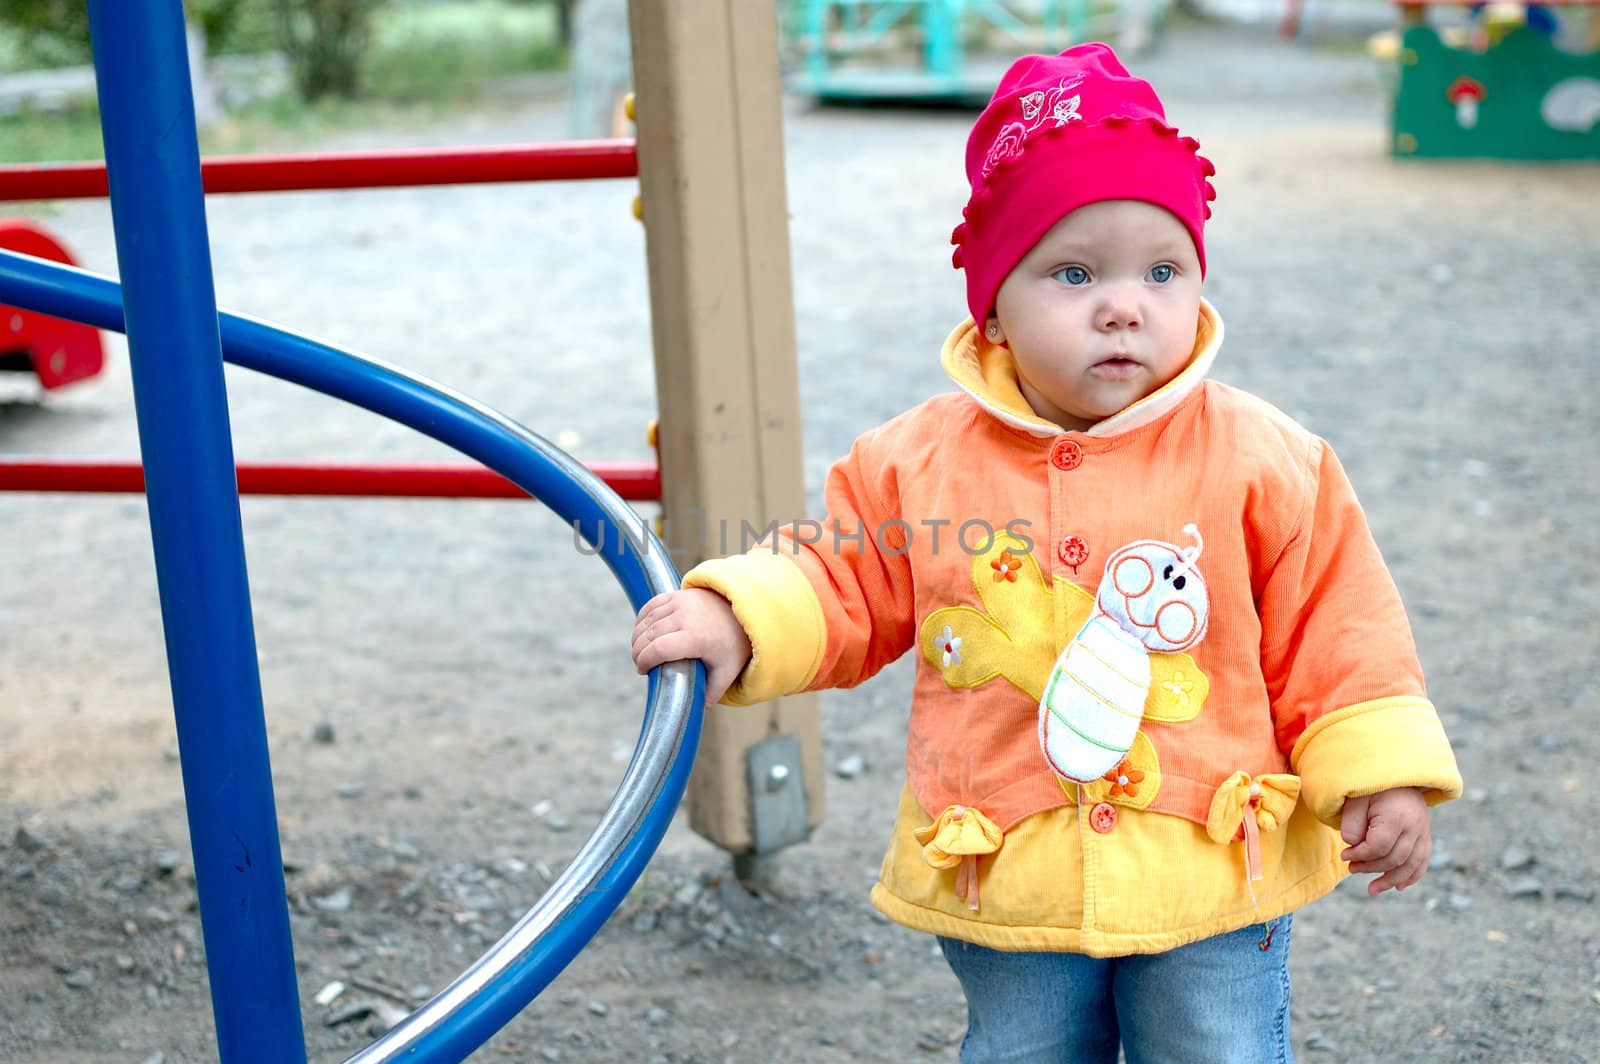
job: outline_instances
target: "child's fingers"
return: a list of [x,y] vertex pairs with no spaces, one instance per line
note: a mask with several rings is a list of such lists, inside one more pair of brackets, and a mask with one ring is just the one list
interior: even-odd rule
[[1350,866],[1351,871],[1356,874],[1387,873],[1406,864],[1410,859],[1419,841],[1418,836],[1408,833],[1403,835],[1386,851],[1367,858],[1351,861]]
[[1431,852],[1431,841],[1424,839],[1415,846],[1405,862],[1371,882],[1368,886],[1369,895],[1376,896],[1386,889],[1402,890],[1418,882],[1426,870],[1427,862]]
[[1394,889],[1402,890],[1420,881],[1427,869],[1428,860],[1431,855],[1431,840],[1424,838],[1417,845],[1403,867],[1390,874],[1397,876]]
[[1410,863],[1411,869],[1410,875],[1406,882],[1400,885],[1400,889],[1410,886],[1420,881],[1428,870],[1432,853],[1431,836],[1423,839],[1414,853]]
[[1393,851],[1402,834],[1401,827],[1390,820],[1376,818],[1366,824],[1364,836],[1358,844],[1349,847],[1340,854],[1343,859],[1352,863],[1374,861]]
[[661,652],[660,642],[664,639],[684,633],[684,628],[669,601],[641,613],[634,626],[630,651],[641,674],[665,660],[677,660],[672,658],[659,656]]
[[646,673],[658,665],[668,662],[698,658],[704,651],[692,633],[680,630],[672,630],[648,640],[634,655],[635,665],[641,673]]
[[636,628],[649,624],[671,615],[675,610],[674,592],[668,592],[656,596],[645,603],[636,616]]
[[639,616],[643,616],[655,610],[669,602],[676,591],[669,590],[655,595],[640,607]]
[[712,706],[718,703],[737,677],[739,670],[728,665],[713,665],[708,668],[704,696],[706,706]]
[[1341,838],[1348,844],[1359,844],[1366,835],[1367,817],[1369,798],[1365,796],[1347,798],[1343,808],[1341,818]]
[[648,617],[642,613],[635,624],[632,634],[630,646],[631,655],[636,665],[641,673],[648,669],[640,663],[644,653],[656,636],[657,625]]

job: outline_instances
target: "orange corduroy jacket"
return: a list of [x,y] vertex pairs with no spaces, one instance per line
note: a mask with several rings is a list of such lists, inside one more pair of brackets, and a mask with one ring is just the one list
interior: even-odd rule
[[904,792],[873,904],[900,924],[1001,949],[1070,951],[1102,956],[1154,952],[1279,916],[1330,890],[1345,872],[1337,823],[1345,799],[1404,785],[1424,788],[1431,803],[1459,795],[1462,783],[1446,736],[1427,694],[1405,613],[1349,482],[1329,446],[1263,401],[1205,377],[1221,342],[1221,319],[1203,303],[1192,361],[1170,384],[1084,432],[1067,432],[1031,413],[1007,349],[987,343],[969,319],[946,341],[942,363],[961,391],[936,397],[862,436],[828,474],[825,520],[798,524],[746,554],[698,565],[683,582],[727,596],[752,641],[753,657],[724,702],[746,705],[796,691],[856,685],[910,649],[916,654]]

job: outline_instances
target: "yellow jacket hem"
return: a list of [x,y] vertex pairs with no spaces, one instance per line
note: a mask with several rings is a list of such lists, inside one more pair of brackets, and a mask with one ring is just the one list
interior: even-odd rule
[[909,902],[893,894],[882,882],[874,885],[870,902],[889,919],[912,930],[963,940],[994,949],[1008,951],[1071,952],[1099,958],[1163,952],[1214,936],[1281,917],[1330,892],[1344,875],[1345,864],[1338,861],[1325,866],[1269,901],[1249,909],[1220,914],[1208,920],[1183,927],[1144,932],[1117,932],[1071,927],[1005,925],[973,921]]

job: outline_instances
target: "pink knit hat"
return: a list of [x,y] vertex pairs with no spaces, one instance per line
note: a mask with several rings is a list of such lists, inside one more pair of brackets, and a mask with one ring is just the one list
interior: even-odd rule
[[1132,198],[1168,209],[1190,230],[1204,275],[1203,225],[1216,194],[1207,178],[1216,172],[1210,162],[1198,154],[1199,143],[1168,125],[1159,98],[1148,82],[1131,76],[1107,45],[1094,43],[1071,47],[1057,56],[1027,55],[1012,63],[969,136],[965,166],[972,191],[961,223],[952,234],[954,267],[966,270],[968,306],[981,326],[1005,277],[1055,223],[1076,208],[1104,200]]

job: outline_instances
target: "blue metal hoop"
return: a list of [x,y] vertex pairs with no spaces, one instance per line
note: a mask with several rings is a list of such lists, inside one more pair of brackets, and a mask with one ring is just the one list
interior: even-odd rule
[[[685,790],[702,723],[704,674],[700,664],[680,662],[658,668],[651,675],[643,730],[634,755],[605,814],[574,860],[543,896],[495,945],[444,990],[372,1045],[348,1059],[363,1064],[387,1060],[454,1061],[464,1058],[525,1007],[576,955],[623,900],[663,837]],[[654,595],[677,586],[677,576],[665,548],[636,513],[584,467],[544,438],[481,403],[398,367],[346,351],[245,316],[223,313],[218,315],[224,357],[228,362],[274,376],[349,402],[416,429],[501,473],[544,503],[598,548],[636,609]],[[0,302],[118,332],[125,330],[120,286],[110,278],[0,250]]]

